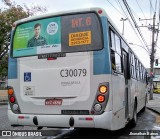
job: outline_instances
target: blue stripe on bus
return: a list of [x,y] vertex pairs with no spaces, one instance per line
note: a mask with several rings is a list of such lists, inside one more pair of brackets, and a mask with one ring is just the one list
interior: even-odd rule
[[104,45],[104,49],[103,49],[100,51],[94,51],[93,54],[93,73],[94,75],[105,74],[110,74],[111,72],[110,62],[109,62],[110,60],[108,44],[109,44],[108,39],[108,25],[107,18],[105,17],[101,17],[102,25],[103,29]]
[[9,56],[8,69],[8,79],[17,79],[17,60],[15,57],[14,59]]

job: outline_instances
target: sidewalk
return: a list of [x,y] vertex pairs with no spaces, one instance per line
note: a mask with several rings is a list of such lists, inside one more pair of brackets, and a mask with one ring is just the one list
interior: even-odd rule
[[148,103],[146,105],[147,108],[152,110],[159,114],[160,114],[160,94],[153,94],[153,100],[148,100]]

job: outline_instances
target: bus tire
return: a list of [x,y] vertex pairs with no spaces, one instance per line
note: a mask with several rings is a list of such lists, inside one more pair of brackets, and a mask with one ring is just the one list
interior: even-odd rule
[[145,112],[146,108],[147,99],[147,95],[146,94],[145,100],[145,104],[141,111],[144,112]]
[[133,117],[130,123],[130,124],[132,128],[136,126],[137,120],[137,104],[135,100],[133,112]]

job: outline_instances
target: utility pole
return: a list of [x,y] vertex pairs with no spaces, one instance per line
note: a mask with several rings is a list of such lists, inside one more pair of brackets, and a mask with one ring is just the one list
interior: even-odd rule
[[[152,32],[152,45],[150,57],[150,94],[149,99],[152,100],[153,98],[153,82],[154,68],[154,61],[155,55],[154,57],[155,51],[155,39],[154,41],[155,37],[156,36],[154,36],[156,32],[157,31],[159,31],[154,27],[156,26],[155,23],[156,15],[156,11],[153,16],[153,19],[138,19],[141,20],[153,20],[153,24],[150,28],[148,27],[148,29],[150,29]],[[147,27],[147,26],[139,26],[142,27]]]
[[[154,58],[155,48],[154,50],[155,46],[154,35],[156,30],[155,29],[155,19],[156,13],[154,13],[153,18],[153,22],[152,35],[152,46],[150,60],[151,63],[149,64],[151,64],[150,73],[153,73],[154,76],[154,67],[153,69],[154,62]],[[150,98],[148,99],[152,100],[153,98],[153,77],[151,77],[150,80]]]

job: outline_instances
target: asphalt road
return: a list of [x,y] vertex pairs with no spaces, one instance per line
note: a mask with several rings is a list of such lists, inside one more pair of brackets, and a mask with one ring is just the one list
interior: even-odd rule
[[[141,136],[130,136],[128,135],[132,132],[135,132],[137,130],[146,130],[146,132],[149,130],[160,130],[160,116],[153,112],[147,109],[144,113],[142,113],[138,114],[138,119],[137,126],[134,128],[133,129],[128,126],[125,128],[118,131],[114,132],[109,131],[100,129],[77,129],[73,130],[52,128],[52,129],[43,128],[43,130],[52,130],[53,132],[53,136],[49,137],[24,137],[22,138],[31,139],[67,139],[73,139],[84,138],[101,139],[105,138],[105,139],[109,138],[122,139],[160,139],[160,137],[156,136],[156,137],[145,136],[147,137]],[[0,130],[35,130],[38,128],[34,127],[25,126],[19,127],[11,127],[7,116],[7,107],[6,105],[2,105],[1,107],[0,105]],[[0,137],[0,139],[20,139],[23,137],[14,137],[10,138],[6,137]]]

